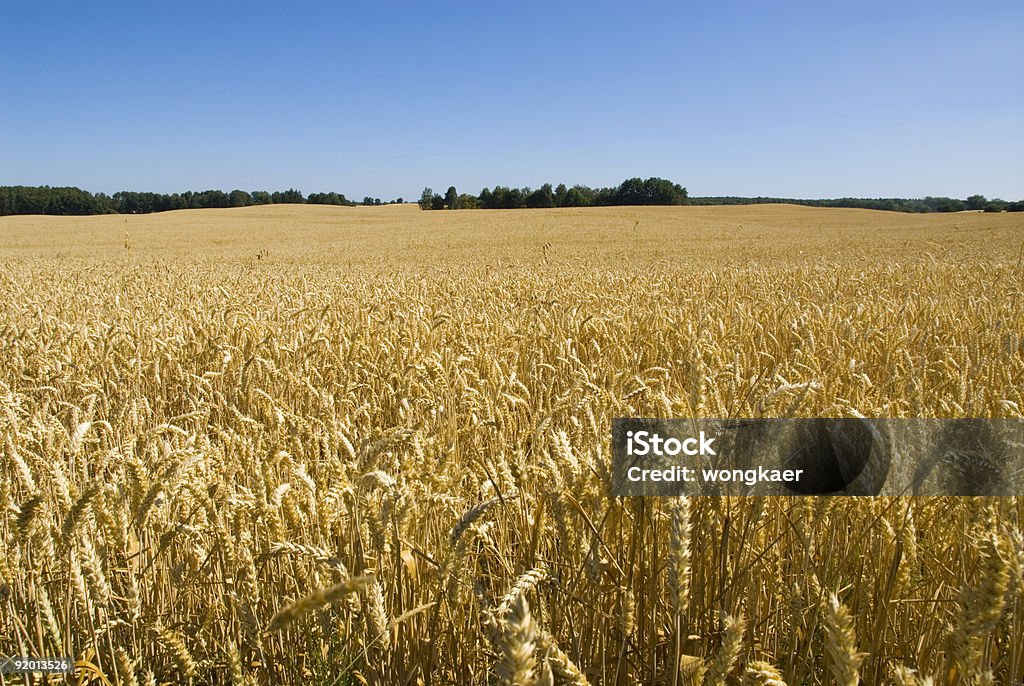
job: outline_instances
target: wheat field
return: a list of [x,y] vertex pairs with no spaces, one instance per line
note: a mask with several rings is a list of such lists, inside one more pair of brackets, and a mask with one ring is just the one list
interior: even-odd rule
[[[82,684],[791,684],[1019,684],[1024,682],[1024,504],[1019,498],[612,498],[608,490],[612,417],[878,416],[883,417],[1023,417],[1024,391],[1024,216],[1005,214],[917,215],[781,206],[426,212],[407,206],[368,208],[283,206],[131,216],[0,217],[0,655],[74,656]],[[30,683],[29,677],[0,676],[0,683]]]

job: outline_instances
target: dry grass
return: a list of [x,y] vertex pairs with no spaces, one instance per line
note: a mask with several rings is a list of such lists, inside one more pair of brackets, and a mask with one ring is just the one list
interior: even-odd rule
[[877,683],[1012,683],[1024,680],[1024,505],[1019,499],[611,499],[607,491],[609,420],[615,416],[1020,416],[1024,403],[1023,217],[1007,215],[916,215],[771,206],[767,207],[424,213],[412,208],[256,208],[132,217],[125,217],[0,219],[0,653],[88,655],[112,683],[459,683]]

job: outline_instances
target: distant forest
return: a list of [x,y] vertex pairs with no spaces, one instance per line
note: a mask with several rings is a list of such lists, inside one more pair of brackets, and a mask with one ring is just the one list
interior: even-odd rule
[[982,195],[973,195],[963,200],[945,197],[927,197],[920,199],[882,198],[873,199],[855,198],[823,199],[790,199],[766,197],[749,198],[745,197],[722,196],[690,198],[689,205],[735,205],[784,203],[816,207],[857,208],[918,213],[941,212],[954,212],[968,210],[982,210],[986,212],[999,212],[1004,211],[1015,212],[1024,211],[1024,201],[1011,202],[1000,199],[987,199]]
[[[459,194],[453,185],[444,195],[436,194],[429,188],[424,189],[418,204],[424,210],[457,209],[498,209],[652,205],[729,205],[783,203],[820,207],[860,208],[907,212],[954,212],[963,210],[1006,211],[1024,211],[1024,201],[1011,202],[974,195],[964,199],[933,197],[918,199],[885,198],[793,199],[766,197],[689,197],[686,188],[667,180],[654,177],[628,179],[616,187],[600,188],[545,184],[536,189],[499,186],[483,189],[478,195]],[[229,192],[214,190],[168,194],[122,191],[109,196],[102,193],[91,193],[75,187],[25,186],[0,186],[0,216],[32,214],[57,215],[140,214],[183,209],[224,208],[274,204],[317,204],[347,206],[404,203],[401,197],[384,204],[379,198],[365,197],[358,203],[337,192],[303,194],[295,189],[274,192],[233,190]]]
[[459,194],[454,186],[449,187],[444,195],[437,194],[429,187],[423,190],[418,205],[425,210],[458,209],[504,209],[572,207],[647,205],[705,205],[792,204],[819,207],[856,208],[921,213],[983,210],[987,212],[1024,211],[1024,201],[1010,202],[999,199],[990,200],[981,195],[973,195],[963,200],[945,197],[928,197],[921,199],[884,198],[794,199],[767,197],[738,197],[732,196],[690,197],[685,187],[667,180],[654,177],[645,180],[638,178],[628,179],[617,187],[595,188],[579,185],[568,187],[563,183],[555,187],[548,183],[536,189],[497,186],[492,190],[485,187],[479,195]]
[[419,201],[420,208],[426,210],[453,209],[501,209],[647,205],[687,205],[689,200],[686,188],[665,179],[653,177],[645,180],[638,178],[628,179],[618,186],[610,188],[592,188],[580,185],[569,187],[562,183],[553,188],[551,184],[544,184],[538,189],[497,186],[492,190],[485,188],[478,195],[458,194],[454,186],[449,187],[445,195],[435,194],[431,188],[424,188]]
[[[111,196],[101,193],[94,194],[75,187],[23,186],[0,186],[0,216],[32,214],[59,215],[134,214],[149,213],[183,209],[224,208],[274,204],[315,204],[353,206],[358,204],[369,205],[383,205],[381,199],[366,197],[361,204],[349,200],[342,194],[333,192],[323,193],[312,193],[307,197],[295,189],[274,192],[233,190],[229,192],[213,190],[167,194],[125,191],[115,193]],[[403,199],[399,198],[391,203],[403,203]]]

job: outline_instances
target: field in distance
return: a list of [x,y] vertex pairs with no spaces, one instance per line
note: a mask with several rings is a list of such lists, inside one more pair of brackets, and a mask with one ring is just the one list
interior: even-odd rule
[[[0,655],[84,657],[113,684],[657,684],[662,686],[1024,683],[1024,501],[1020,498],[612,498],[609,491],[609,443],[613,417],[1024,417],[1024,215],[967,213],[927,215],[775,206],[423,212],[413,206],[366,208],[282,206],[130,216],[0,217]],[[942,456],[952,470],[966,457]]]
[[119,259],[125,258],[199,261],[246,260],[263,251],[267,260],[309,264],[356,264],[397,267],[500,263],[528,266],[542,261],[577,264],[583,261],[600,268],[664,260],[691,265],[709,261],[718,264],[741,264],[745,262],[843,260],[886,256],[903,259],[929,254],[935,259],[1015,256],[1024,240],[1024,216],[1008,213],[919,214],[781,205],[717,207],[625,207],[537,210],[507,210],[421,211],[414,205],[363,207],[279,205],[219,210],[185,210],[146,215],[110,215],[86,217],[0,216],[0,257]]

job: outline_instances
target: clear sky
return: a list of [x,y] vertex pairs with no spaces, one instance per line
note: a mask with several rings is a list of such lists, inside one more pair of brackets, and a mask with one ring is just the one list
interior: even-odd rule
[[304,193],[334,190],[350,196],[417,199],[423,186],[477,193],[484,185],[538,186],[546,181],[608,186],[632,176],[662,176],[680,183],[694,195],[765,195],[789,197],[972,195],[1024,199],[1024,2],[867,1],[847,2],[587,2],[303,3],[217,0],[164,2],[37,2],[10,0],[0,11],[0,185],[74,185],[94,191],[300,188]]

